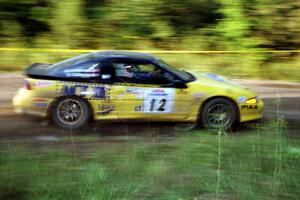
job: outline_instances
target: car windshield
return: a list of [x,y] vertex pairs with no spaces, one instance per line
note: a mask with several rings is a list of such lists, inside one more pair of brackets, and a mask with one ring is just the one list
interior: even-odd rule
[[167,64],[167,63],[160,59],[156,60],[158,64],[168,71],[172,73],[182,79],[187,82],[190,82],[195,80],[195,77],[191,74],[187,72],[179,70]]

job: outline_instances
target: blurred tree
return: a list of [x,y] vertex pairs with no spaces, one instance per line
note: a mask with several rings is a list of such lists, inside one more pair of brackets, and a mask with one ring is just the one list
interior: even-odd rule
[[199,39],[204,38],[206,43],[205,47],[233,49],[263,48],[278,49],[298,49],[300,45],[300,22],[300,0],[192,0],[188,1],[176,0],[146,0],[142,1],[134,0],[119,1],[115,0],[63,0],[59,1],[35,0],[1,0],[0,5],[0,39],[4,45],[10,41],[19,41],[28,45],[46,45],[46,43],[52,43],[71,48],[84,48],[111,47],[112,42],[115,48],[135,48],[143,43],[150,48],[167,48],[172,47],[175,41],[177,45],[189,38]]
[[[191,0],[187,1],[177,0],[127,0],[121,1],[113,0],[15,0],[0,0],[0,38],[1,46],[18,47],[61,48],[120,49],[146,49],[193,50],[233,50],[300,49],[300,0]],[[294,53],[280,54],[272,54],[261,53],[257,54],[244,54],[243,58],[248,62],[239,61],[244,70],[251,70],[255,75],[263,69],[270,72],[270,66],[276,63],[292,62],[294,66],[299,60],[299,54]],[[221,59],[220,65],[231,65],[234,56]],[[10,58],[13,64],[14,58]],[[43,54],[45,58],[49,55]]]
[[215,30],[218,36],[219,45],[221,45],[221,49],[234,50],[241,50],[257,48],[259,45],[259,41],[252,36],[250,31],[251,23],[250,19],[245,12],[243,4],[243,0],[219,0],[222,4],[220,11],[224,16],[217,25]]
[[62,0],[58,1],[52,1],[52,10],[53,18],[49,21],[52,31],[51,37],[55,39],[55,43],[59,44],[61,47],[68,48],[84,48],[86,45],[86,32],[88,31],[88,27],[86,23],[86,19],[83,13],[82,9],[83,3],[82,5],[82,0]]
[[45,16],[49,13],[48,10],[48,5],[46,1],[42,0],[29,0],[25,1],[17,0],[16,1],[2,0],[0,4],[0,15],[1,23],[0,27],[1,35],[1,39],[3,42],[13,40],[18,41],[18,39],[25,39],[27,44],[31,45],[32,38],[36,37],[39,33],[49,31],[50,29]]
[[257,37],[260,42],[261,40],[261,47],[265,48],[276,49],[298,49],[300,46],[299,35],[300,37],[300,0],[243,0],[244,10],[246,15],[250,21],[250,25],[251,35]]
[[219,11],[221,4],[216,0],[192,0],[188,1],[176,0],[163,0],[159,5],[158,3],[157,9],[159,10],[160,16],[163,20],[168,22],[172,27],[177,35],[183,35],[188,32],[192,30],[200,28],[204,28],[212,24],[217,24],[218,20],[223,16]]

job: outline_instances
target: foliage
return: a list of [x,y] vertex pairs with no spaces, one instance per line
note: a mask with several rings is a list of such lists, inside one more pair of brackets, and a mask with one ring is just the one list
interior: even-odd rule
[[[174,0],[145,0],[141,1],[133,0],[120,1],[114,0],[65,0],[57,1],[35,0],[17,1],[2,0],[0,4],[0,41],[2,47],[58,48],[85,49],[113,49],[174,50],[275,50],[285,49],[294,50],[300,49],[300,11],[300,0],[192,0],[188,1]],[[233,76],[249,76],[256,77],[260,75],[268,79],[287,78],[300,81],[299,75],[295,75],[300,54],[294,53],[278,54],[258,53],[256,54],[241,54],[236,56],[240,58],[240,62],[236,63],[235,59],[231,60],[232,55],[223,55],[216,61],[211,61],[210,65],[218,65],[219,70],[225,67],[234,72]],[[1,52],[3,59],[0,67],[4,70],[15,70],[25,67],[21,65],[39,61],[30,55],[23,55],[24,59],[19,61],[15,67],[15,61],[19,54],[12,52]],[[194,55],[192,60],[198,60],[203,57],[211,58],[207,55],[202,56]],[[287,77],[279,72],[289,70],[291,75]],[[39,59],[48,60],[47,54],[40,54]],[[59,55],[54,57],[55,62],[67,55]],[[277,68],[288,63],[292,63],[282,70]]]

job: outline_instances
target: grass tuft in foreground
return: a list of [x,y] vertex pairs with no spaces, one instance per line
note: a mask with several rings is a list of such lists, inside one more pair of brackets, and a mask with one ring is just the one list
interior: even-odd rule
[[[143,143],[131,141],[120,143],[113,143],[104,148],[92,149],[83,154],[71,149],[45,147],[42,152],[35,152],[31,145],[15,145],[14,143],[3,146],[0,156],[0,199],[31,199],[46,200],[65,199],[102,199],[106,200],[113,199],[298,199],[300,195],[300,146],[299,141],[294,141],[284,137],[284,128],[281,123],[275,122],[270,124],[257,127],[250,131],[246,131],[236,136],[216,131],[206,131],[200,130],[189,133],[177,135],[173,140],[160,140],[156,142]],[[84,142],[90,142],[84,136]],[[97,137],[91,137],[96,141]]]

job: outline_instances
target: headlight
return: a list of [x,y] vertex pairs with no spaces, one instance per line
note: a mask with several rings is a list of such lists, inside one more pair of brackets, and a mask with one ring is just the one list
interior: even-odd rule
[[246,104],[255,104],[259,102],[258,97],[253,97],[255,98],[251,98],[246,101]]

